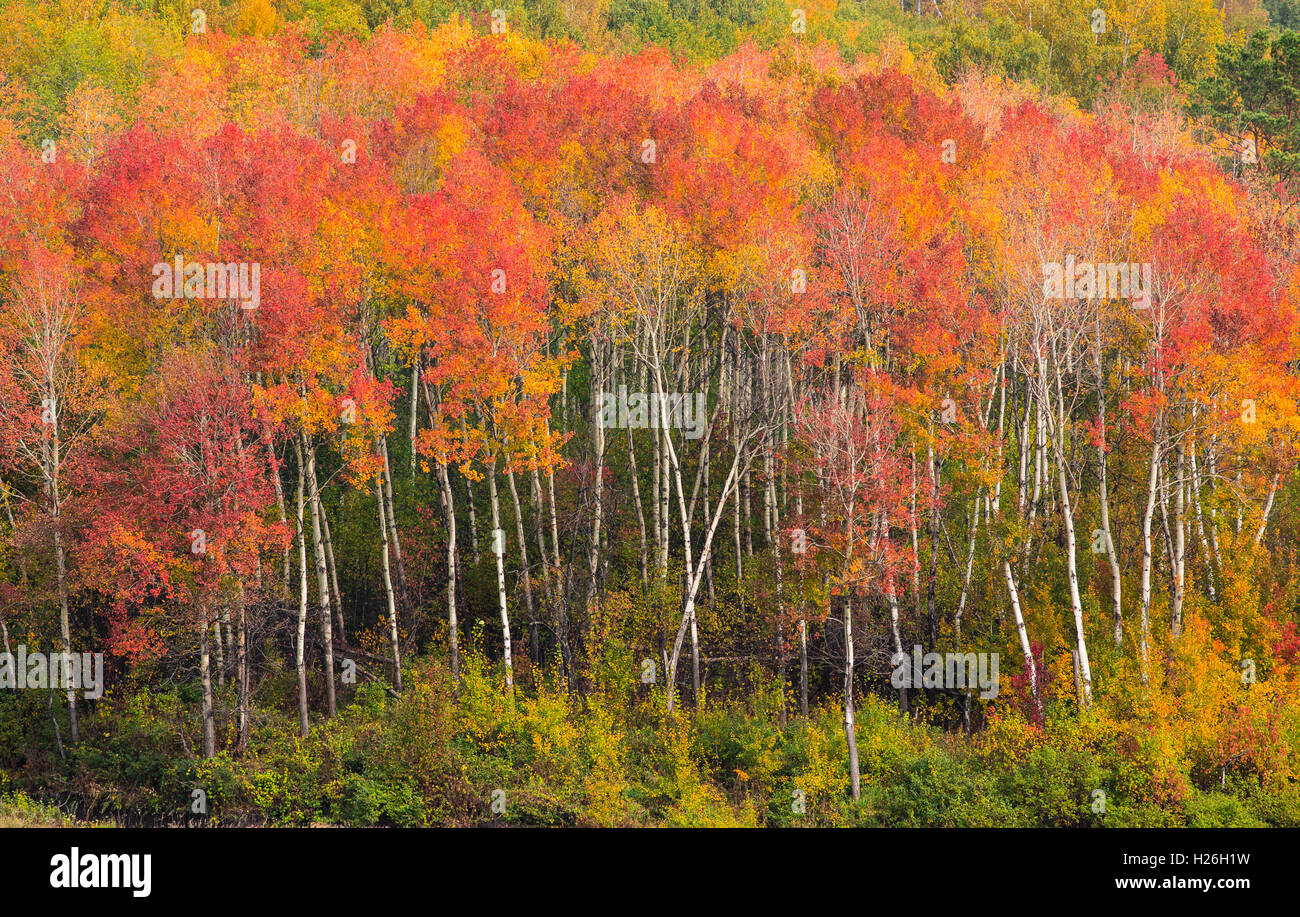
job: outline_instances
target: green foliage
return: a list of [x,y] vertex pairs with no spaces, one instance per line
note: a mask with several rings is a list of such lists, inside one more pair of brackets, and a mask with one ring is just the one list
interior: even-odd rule
[[[1228,779],[1226,788],[1195,789],[1172,731],[1136,729],[1094,709],[1086,715],[1053,717],[1043,729],[1015,715],[1000,715],[970,740],[900,716],[892,702],[861,696],[856,714],[863,797],[856,804],[849,798],[842,708],[830,702],[779,726],[774,685],[759,678],[750,693],[693,710],[665,712],[661,697],[636,698],[627,684],[588,693],[583,710],[554,677],[517,690],[513,706],[500,683],[500,671],[475,651],[464,656],[459,696],[442,666],[423,658],[411,661],[402,695],[393,698],[380,683],[363,684],[335,719],[314,725],[308,739],[297,738],[291,706],[261,711],[247,753],[193,761],[176,729],[178,721],[194,732],[197,700],[143,689],[116,713],[87,719],[87,737],[64,772],[47,760],[40,776],[0,777],[0,816],[22,824],[69,816],[29,802],[60,788],[79,817],[150,823],[207,820],[216,824],[403,826],[506,824],[548,826],[877,826],[920,827],[1145,826],[1247,827],[1300,825],[1300,785],[1282,775],[1265,785],[1250,777]],[[207,794],[207,816],[190,811],[195,788]],[[495,789],[504,793],[505,812],[491,809]],[[1105,811],[1093,810],[1097,789],[1105,793]]]
[[73,827],[77,822],[55,806],[33,800],[23,792],[8,794],[0,793],[0,829],[40,827]]
[[1279,30],[1300,30],[1300,4],[1293,0],[1264,0],[1263,5],[1268,14],[1270,24]]
[[1276,827],[1300,827],[1300,781],[1293,780],[1271,787],[1256,786],[1250,789],[1247,800],[1252,812],[1264,823]]
[[1225,45],[1218,50],[1218,72],[1198,83],[1192,111],[1207,118],[1214,127],[1233,141],[1232,160],[1242,161],[1241,143],[1253,141],[1255,165],[1246,160],[1240,164],[1247,169],[1264,168],[1278,177],[1291,178],[1300,173],[1300,32],[1286,30],[1276,35],[1260,29],[1241,46]]
[[1265,823],[1253,815],[1245,803],[1240,799],[1218,793],[1197,793],[1188,799],[1186,806],[1186,826],[1194,828],[1250,828],[1267,827]]
[[350,774],[344,781],[340,794],[339,815],[343,824],[356,826],[387,825],[402,827],[417,826],[424,823],[424,806],[413,785],[408,782],[394,784],[378,783],[360,775]]
[[1040,35],[1022,28],[1011,19],[996,14],[985,18],[973,18],[959,12],[947,30],[927,37],[925,44],[934,49],[937,69],[948,79],[958,78],[966,69],[977,67],[992,72],[999,72],[1013,79],[1031,79],[1042,70],[1048,57],[1049,43]]

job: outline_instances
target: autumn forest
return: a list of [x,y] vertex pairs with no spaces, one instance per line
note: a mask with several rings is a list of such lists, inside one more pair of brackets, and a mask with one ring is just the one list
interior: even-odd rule
[[495,10],[447,0],[2,1],[0,26],[0,824],[1300,827],[1300,32],[1300,7],[1204,0],[851,2],[516,2]]

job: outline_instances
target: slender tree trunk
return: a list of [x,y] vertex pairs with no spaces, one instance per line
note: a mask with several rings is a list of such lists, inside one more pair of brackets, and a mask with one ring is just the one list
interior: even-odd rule
[[692,665],[693,705],[698,709],[702,704],[702,686],[700,664],[700,652],[696,609],[693,602],[690,613],[690,632]]
[[1084,628],[1083,611],[1078,582],[1077,547],[1072,509],[1068,491],[1068,481],[1063,454],[1058,450],[1057,459],[1062,518],[1064,523],[1067,553],[1067,574],[1069,583],[1071,606],[1075,626],[1076,650],[1080,676],[1082,683],[1082,703],[1085,708],[1092,705],[1092,678]]
[[[729,396],[729,409],[732,432],[732,445],[734,453],[739,451],[739,425],[741,388],[740,387],[740,359],[738,335],[732,335],[734,346],[734,359],[731,365]],[[741,531],[741,490],[737,486],[733,508],[733,527],[736,579],[737,586],[743,580],[744,572]]]
[[751,476],[748,470],[743,476],[741,482],[743,521],[743,530],[746,558],[753,558],[753,541],[752,498]]
[[648,569],[648,544],[646,528],[646,521],[640,491],[635,441],[630,423],[627,428],[627,444],[629,459],[629,469],[632,493],[632,498],[636,511],[638,525],[640,552],[640,568],[643,585],[648,585],[649,580]]
[[214,650],[216,658],[216,668],[218,688],[224,691],[225,683],[225,658],[220,616],[219,615],[212,628],[215,639],[215,645]]
[[968,598],[973,571],[973,564],[975,552],[979,514],[982,494],[978,491],[971,507],[968,528],[968,546],[966,559],[963,571],[962,587],[960,592],[958,606],[954,615],[954,628],[957,644],[960,650],[962,631],[962,621]]
[[1274,504],[1280,476],[1276,473],[1272,478],[1269,492],[1262,513],[1261,523],[1254,538],[1253,546],[1258,547],[1262,541],[1266,531],[1269,518]]
[[447,577],[448,649],[451,673],[455,684],[459,687],[460,679],[457,606],[456,601],[457,559],[457,545],[456,518],[454,504],[454,492],[452,488],[446,461],[438,460],[437,465],[447,532]]
[[2,610],[0,610],[0,637],[2,637],[2,645],[7,656],[12,656],[12,652],[10,644],[9,635],[6,618]]
[[1014,618],[1025,660],[1026,670],[1038,720],[1043,723],[1044,709],[1040,691],[1037,668],[1021,608],[1019,597],[1009,559],[1003,559],[1003,572],[1007,585]]
[[671,527],[670,504],[672,489],[672,481],[670,477],[670,462],[669,449],[672,445],[667,441],[671,434],[663,415],[666,411],[666,405],[660,404],[660,423],[656,434],[661,443],[658,454],[661,467],[660,472],[661,483],[660,494],[660,519],[662,527],[662,535],[659,545],[660,554],[658,559],[659,579],[666,584],[671,540]]
[[938,646],[938,627],[936,601],[937,568],[939,555],[940,521],[939,486],[940,461],[931,445],[927,447],[927,465],[929,470],[930,488],[930,561],[927,586],[927,618],[931,647]]
[[504,566],[504,531],[501,527],[498,492],[495,475],[496,460],[494,456],[489,465],[488,472],[490,507],[493,530],[492,551],[495,556],[499,603],[503,642],[503,655],[506,691],[513,705],[514,699],[514,691],[511,636],[507,602]]
[[921,605],[919,531],[917,498],[918,492],[918,484],[916,471],[915,450],[909,456],[910,476],[910,485],[908,509],[908,525],[912,548],[911,565],[912,592],[914,616],[919,623],[922,617]]
[[394,671],[393,676],[396,690],[402,691],[402,678],[397,609],[390,565],[388,531],[385,508],[385,502],[382,495],[383,482],[378,474],[375,479],[376,489],[376,498],[381,545],[381,570],[387,605],[390,642]]
[[[1092,706],[1092,679],[1084,626],[1082,605],[1078,582],[1077,543],[1072,506],[1069,493],[1068,472],[1065,450],[1066,422],[1060,365],[1056,362],[1055,374],[1057,410],[1049,431],[1055,456],[1061,514],[1066,543],[1067,574],[1072,613],[1075,627],[1077,662],[1082,687],[1081,702],[1085,708]],[[1048,383],[1046,356],[1039,358],[1040,379],[1046,392]],[[1049,393],[1042,403],[1050,403],[1052,399]]]
[[770,446],[765,444],[763,459],[762,490],[763,494],[763,528],[765,544],[769,546],[774,546],[773,530],[776,510],[776,498],[774,476],[774,464]]
[[[653,544],[656,579],[666,574],[659,561],[663,555],[663,540],[666,529],[662,515],[661,488],[667,486],[667,482],[663,475],[661,430],[656,426],[652,429],[650,462],[651,478],[651,523],[653,527]],[[648,368],[643,362],[639,370],[639,383],[641,395],[648,397],[654,397],[648,390]],[[634,452],[632,432],[630,423],[628,432],[630,452]],[[631,461],[636,462],[634,453]],[[637,513],[641,514],[639,504]]]
[[1032,415],[1032,401],[1026,386],[1024,414],[1020,427],[1019,445],[1020,449],[1018,469],[1017,508],[1018,517],[1022,519],[1026,518],[1030,419]]
[[1236,512],[1235,533],[1240,536],[1243,526],[1243,508],[1244,500],[1239,496],[1245,492],[1242,485],[1243,477],[1243,471],[1239,467],[1236,476],[1236,488],[1238,496],[1236,500]]
[[521,505],[513,472],[507,468],[505,473],[512,499],[515,514],[517,538],[519,542],[521,569],[526,606],[532,640],[532,658],[535,666],[537,662],[537,624],[527,550],[527,543]]
[[742,548],[741,523],[741,489],[737,486],[733,506],[733,531],[735,554],[736,582],[738,586],[743,581],[744,571]]
[[798,623],[800,649],[800,703],[801,715],[806,719],[808,715],[808,678],[809,674],[806,627],[806,621],[801,617]]
[[1003,358],[1004,362],[998,367],[999,411],[996,440],[997,446],[995,459],[996,479],[992,493],[985,501],[985,517],[986,525],[991,525],[994,515],[1000,515],[1001,511],[1000,497],[1003,477],[1004,432],[1007,413],[1006,409],[1007,371],[1004,354]]
[[784,728],[787,723],[786,698],[787,673],[784,622],[785,614],[783,588],[783,564],[781,554],[779,530],[772,544],[775,563],[777,610],[777,646],[778,680],[780,688],[778,717],[780,725]]
[[560,546],[558,535],[558,514],[555,496],[553,468],[547,468],[547,480],[552,538],[552,562],[557,574],[556,592],[557,596],[556,608],[558,617],[557,629],[561,652],[561,659],[567,683],[571,685],[573,668],[569,641],[568,608],[569,594],[567,578],[561,575]]
[[415,479],[417,463],[416,438],[418,427],[418,411],[422,355],[417,351],[412,366],[412,379],[410,393],[410,407],[408,427],[409,459],[409,473],[411,480]]
[[592,355],[592,412],[593,466],[590,492],[593,503],[593,509],[588,548],[588,587],[586,595],[586,604],[589,608],[598,591],[601,534],[603,521],[604,471],[606,436],[598,393],[603,392],[606,376],[606,369],[603,356],[603,345],[593,342]]
[[347,646],[347,636],[342,607],[343,603],[341,590],[339,584],[337,569],[328,514],[321,502],[319,507],[320,511],[323,539],[331,588],[331,601],[333,616],[333,627],[336,631],[341,646]]
[[204,757],[208,759],[215,757],[215,726],[208,633],[209,625],[205,612],[199,627],[200,641],[200,664],[202,687],[202,705]]
[[860,798],[860,773],[858,751],[856,739],[854,699],[854,647],[852,623],[852,599],[846,595],[845,599],[843,628],[845,647],[843,715],[844,728],[848,747],[851,796],[856,803]]
[[[56,573],[57,594],[59,606],[61,647],[65,659],[71,657],[70,610],[65,551],[62,539],[61,524],[61,447],[58,424],[51,424],[52,436],[42,444],[42,471],[44,475],[46,493],[49,503]],[[68,706],[71,743],[76,744],[79,740],[79,727],[75,693],[70,671],[64,671],[66,698]],[[48,403],[58,406],[57,393],[52,380],[48,386]]]
[[481,562],[480,545],[478,533],[474,490],[472,481],[466,476],[465,482],[472,551],[475,568],[479,566]]
[[[896,654],[904,652],[901,638],[900,619],[900,609],[894,584],[891,578],[886,593],[890,611],[890,623],[891,635]],[[910,711],[910,701],[908,687],[899,687],[899,705],[900,713],[907,715]]]
[[327,714],[331,719],[337,713],[334,674],[334,657],[331,613],[332,606],[326,558],[322,535],[320,496],[316,483],[315,464],[315,446],[308,441],[304,443],[310,488],[309,501],[311,510],[313,542],[315,554],[318,590],[321,607],[321,622],[325,656],[324,663],[327,699]]
[[[691,643],[693,703],[697,708],[702,704],[702,684],[700,666],[700,651],[696,608],[693,601],[690,608],[690,637]],[[700,575],[692,577],[691,550],[686,547],[686,562],[684,570],[684,588],[689,588],[688,580],[693,578],[698,589]],[[675,472],[672,479],[676,484],[679,494],[679,504],[684,505],[685,499],[681,489],[683,483],[679,468],[675,466],[671,469]],[[689,528],[689,515],[683,509],[683,544],[689,542],[691,535]],[[671,448],[671,443],[667,442],[668,431],[665,427],[665,445]],[[701,575],[704,569],[701,557],[701,566],[696,572]],[[665,468],[665,480],[669,478]],[[665,543],[667,543],[667,532],[665,532]],[[665,518],[668,512],[665,505]]]
[[389,530],[389,541],[392,552],[392,562],[397,575],[397,594],[400,606],[403,611],[409,613],[411,609],[410,597],[407,581],[399,530],[396,518],[393,484],[386,437],[380,437],[382,463],[381,496],[385,503],[385,513]]
[[324,556],[330,584],[333,590],[331,602],[322,601],[322,608],[332,613],[334,622],[338,628],[341,640],[346,644],[346,633],[343,626],[341,607],[341,594],[338,587],[337,572],[332,547],[328,518],[321,501],[320,492],[315,466],[315,451],[314,446],[308,462],[309,484],[314,525],[318,515],[324,549]]
[[1211,549],[1207,535],[1207,528],[1202,503],[1200,477],[1195,446],[1194,442],[1190,448],[1189,453],[1192,481],[1192,489],[1193,505],[1196,517],[1198,533],[1205,557],[1208,593],[1211,601],[1216,602],[1216,557]]
[[[60,532],[57,527],[60,523],[57,510],[53,521],[56,527],[53,535],[56,566],[57,585],[60,614],[60,629],[62,650],[65,658],[70,658],[71,650],[69,603],[67,581],[66,558]],[[71,742],[75,744],[79,741],[79,728],[75,693],[69,676],[66,681],[66,696],[68,704]]]
[[1185,447],[1180,439],[1176,451],[1176,459],[1174,552],[1173,563],[1174,570],[1173,599],[1171,606],[1171,634],[1175,639],[1182,634],[1182,615],[1185,591],[1185,558],[1186,554],[1185,523],[1186,505],[1184,476],[1185,472]]
[[[1223,559],[1217,535],[1217,506],[1212,502],[1210,509],[1207,533],[1218,571],[1223,571]],[[1217,447],[1217,435],[1212,434],[1206,456],[1210,485],[1212,489],[1217,490],[1216,484],[1218,472],[1216,455]]]
[[[704,438],[702,446],[703,482],[703,507],[711,506],[711,435]],[[705,563],[705,575],[711,604],[716,604],[716,589],[714,577],[714,559],[711,552]]]
[[1143,562],[1141,576],[1141,611],[1139,641],[1139,652],[1141,663],[1142,684],[1146,684],[1148,676],[1148,639],[1150,618],[1153,550],[1152,543],[1152,524],[1156,501],[1160,450],[1158,433],[1153,433],[1153,444],[1148,473],[1147,498],[1142,521],[1143,549]]
[[548,608],[553,609],[555,601],[552,592],[549,554],[546,543],[545,508],[539,473],[535,464],[530,469],[531,496],[533,504],[535,523],[535,530],[539,555],[539,564],[542,575],[543,597]]
[[[667,710],[671,712],[674,707],[677,668],[684,640],[689,626],[694,622],[696,597],[703,578],[704,562],[710,553],[715,535],[728,501],[739,482],[741,454],[738,449],[733,456],[732,464],[719,496],[718,504],[703,541],[698,565],[693,561],[689,531],[685,532],[684,545],[686,560],[687,581],[684,588],[682,621],[678,629],[668,667],[668,688],[666,700]],[[680,503],[682,521],[684,529],[689,525],[683,498]]]
[[[280,522],[287,527],[288,520],[283,486],[280,475],[281,465],[275,453],[273,441],[268,427],[263,426],[262,433],[262,440],[268,454],[272,480],[276,496],[277,506]],[[291,546],[286,546],[283,552],[283,581],[286,595],[291,587],[291,565],[290,558]]]
[[306,537],[304,513],[305,461],[301,445],[295,440],[295,447],[297,455],[298,475],[296,498],[296,520],[299,551],[299,603],[295,659],[298,689],[300,732],[302,739],[309,735],[308,705],[305,659],[306,624],[308,612],[308,578]]
[[1024,555],[1027,559],[1032,552],[1033,536],[1033,525],[1042,502],[1045,479],[1045,458],[1044,405],[1036,398],[1031,398],[1029,403],[1033,405],[1034,411],[1033,492],[1028,507],[1028,518],[1030,535],[1025,540]]
[[246,751],[251,727],[251,706],[248,647],[246,597],[244,588],[241,583],[238,590],[238,602],[236,619],[237,639],[238,717],[238,736],[236,752],[241,755]]
[[1106,420],[1106,397],[1104,373],[1102,368],[1100,310],[1097,315],[1096,327],[1095,371],[1098,390],[1098,420],[1099,430],[1098,455],[1100,519],[1111,576],[1113,635],[1115,646],[1120,648],[1123,639],[1122,618],[1122,575],[1110,525],[1107,456],[1108,446]]

